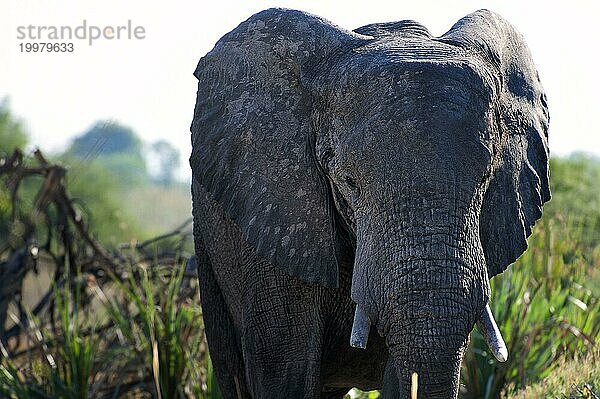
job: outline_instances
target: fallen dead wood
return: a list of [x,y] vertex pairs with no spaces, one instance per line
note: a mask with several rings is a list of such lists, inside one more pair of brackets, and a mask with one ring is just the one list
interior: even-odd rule
[[[32,157],[27,157],[18,149],[11,156],[0,158],[0,188],[10,195],[10,215],[1,215],[5,231],[0,230],[0,342],[9,349],[19,347],[19,337],[28,324],[22,300],[23,284],[26,274],[36,272],[41,259],[50,264],[54,271],[50,288],[31,309],[31,316],[53,318],[53,307],[54,287],[60,287],[68,281],[72,287],[82,289],[89,282],[99,283],[107,279],[108,275],[125,278],[127,269],[132,265],[141,263],[179,266],[187,260],[183,250],[183,243],[191,236],[190,219],[173,231],[139,243],[131,243],[108,249],[94,237],[65,185],[66,169],[62,166],[48,162],[40,150],[35,150]],[[24,209],[21,205],[21,189],[26,179],[41,179],[31,209]],[[157,250],[155,244],[168,239],[173,240],[177,243],[167,249]],[[12,318],[20,321],[8,327],[10,304],[17,312]],[[188,279],[195,277],[195,271],[190,266],[184,275]],[[8,340],[12,338],[18,338],[10,346]],[[189,280],[183,287],[190,287]],[[80,276],[88,276],[82,282]]]

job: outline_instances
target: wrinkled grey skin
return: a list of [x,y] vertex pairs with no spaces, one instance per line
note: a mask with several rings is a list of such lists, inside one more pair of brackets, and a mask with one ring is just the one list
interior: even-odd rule
[[[526,239],[550,195],[548,187],[547,107],[543,90],[523,38],[501,17],[484,9],[464,17],[440,38],[431,37],[426,28],[413,21],[368,25],[349,33],[317,17],[299,11],[272,9],[256,14],[223,37],[197,65],[198,94],[192,127],[192,151],[194,229],[203,307],[209,345],[219,382],[225,398],[341,398],[350,387],[383,388],[383,398],[407,398],[410,392],[410,373],[418,372],[420,398],[456,398],[460,366],[469,335],[489,299],[489,278],[505,270],[526,248]],[[349,342],[356,303],[364,309],[372,325],[366,350],[351,348]]]

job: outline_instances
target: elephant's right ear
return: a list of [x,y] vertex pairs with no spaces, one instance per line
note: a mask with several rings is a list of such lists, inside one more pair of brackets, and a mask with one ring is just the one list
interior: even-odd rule
[[199,79],[196,105],[191,129],[193,150],[190,161],[193,172],[193,183],[203,187],[237,225],[248,242],[260,256],[292,275],[307,281],[334,287],[338,284],[337,251],[332,204],[327,182],[314,157],[314,134],[311,118],[312,98],[302,85],[302,77],[331,54],[356,38],[353,34],[344,31],[319,18],[302,12],[282,9],[269,9],[253,16],[219,40],[214,49],[200,60],[194,75]]
[[484,62],[483,70],[495,91],[492,102],[498,133],[498,142],[492,179],[484,196],[480,219],[480,236],[490,277],[502,272],[527,249],[527,240],[537,219],[541,216],[543,204],[550,199],[548,176],[548,128],[549,118],[545,95],[527,47],[521,35],[507,22],[495,13],[481,9],[461,19],[439,40],[464,47]]

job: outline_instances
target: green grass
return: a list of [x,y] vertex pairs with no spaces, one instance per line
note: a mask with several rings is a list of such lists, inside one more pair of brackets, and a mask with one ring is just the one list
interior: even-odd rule
[[29,314],[31,331],[39,345],[38,354],[35,360],[21,368],[17,367],[17,362],[13,361],[4,347],[2,347],[2,361],[0,365],[0,393],[9,398],[22,399],[54,398],[69,399],[84,399],[89,397],[89,390],[91,382],[95,378],[93,369],[94,361],[94,354],[98,348],[99,338],[95,333],[87,334],[82,333],[83,326],[80,313],[72,306],[77,306],[77,300],[72,300],[71,289],[68,285],[60,289],[56,288],[54,296],[56,303],[60,333],[55,335],[49,331],[39,328],[37,323]]
[[58,349],[61,361],[58,365],[62,368],[59,372],[60,380],[64,393],[58,396],[66,398],[83,399],[88,398],[88,391],[93,375],[92,369],[93,365],[93,357],[98,348],[99,336],[93,331],[89,334],[83,334],[80,319],[81,315],[77,308],[79,302],[76,289],[75,300],[71,301],[71,287],[67,285],[61,290],[55,290],[56,305],[59,312],[64,342]]
[[[148,268],[141,266],[136,271],[132,268],[128,273],[128,279],[125,283],[115,278],[113,279],[125,301],[120,302],[114,297],[110,299],[99,290],[98,294],[128,347],[133,349],[130,360],[134,360],[138,356],[144,359],[147,374],[152,375],[157,397],[168,399],[185,397],[186,382],[195,379],[195,368],[200,369],[200,344],[203,338],[203,327],[199,307],[178,303],[178,293],[182,282],[184,267],[180,267],[176,273],[166,278],[167,282],[161,281],[161,275],[152,276]],[[123,317],[130,311],[125,307],[132,307],[135,318]],[[197,385],[189,388],[201,392]],[[157,291],[157,287],[165,291]],[[165,295],[156,295],[163,292]]]
[[[156,265],[138,264],[127,269],[125,281],[115,276],[102,287],[93,281],[86,287],[99,302],[100,310],[94,313],[106,316],[94,318],[79,311],[78,305],[81,300],[78,290],[67,286],[55,290],[57,328],[38,328],[36,323],[30,323],[29,333],[37,341],[24,352],[12,357],[4,347],[0,364],[0,396],[15,399],[59,398],[76,399],[103,397],[123,397],[132,393],[139,395],[146,393],[161,399],[190,398],[217,399],[221,398],[205,343],[201,313],[196,297],[181,296],[184,266],[172,270]],[[106,325],[110,326],[101,332],[95,326]]]
[[596,349],[585,357],[569,361],[562,359],[558,364],[555,372],[550,375],[540,382],[529,386],[514,394],[510,395],[505,395],[504,398],[511,399],[535,399],[543,397],[577,399],[592,399],[600,397],[600,367],[598,366],[600,361],[600,349]]

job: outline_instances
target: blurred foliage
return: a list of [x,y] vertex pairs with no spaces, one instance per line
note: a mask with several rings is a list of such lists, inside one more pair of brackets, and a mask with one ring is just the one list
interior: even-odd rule
[[[187,185],[183,189],[181,183],[176,182],[175,174],[179,164],[179,152],[163,139],[150,145],[149,160],[155,162],[158,170],[151,177],[144,155],[144,146],[140,138],[130,129],[115,122],[98,122],[86,132],[74,140],[70,147],[58,159],[64,164],[69,166],[69,185],[74,196],[82,199],[82,203],[86,203],[90,211],[91,222],[101,239],[110,239],[114,242],[132,238],[146,237],[163,232],[180,224],[191,215],[191,194]],[[161,212],[156,212],[156,199],[160,198],[162,206]]]
[[[81,212],[89,219],[92,232],[103,242],[113,244],[148,237],[179,225],[191,214],[191,197],[188,186],[184,188],[174,181],[174,173],[179,164],[179,152],[166,142],[156,143],[156,150],[163,154],[159,158],[161,168],[160,185],[153,185],[147,171],[141,139],[130,129],[115,122],[99,122],[75,140],[64,153],[48,157],[51,162],[58,162],[68,169],[67,184]],[[9,156],[16,147],[22,149],[27,145],[27,135],[21,122],[14,117],[8,107],[8,103],[5,99],[0,105],[0,156]],[[34,179],[26,179],[19,189],[16,213],[29,213],[34,204],[36,194],[42,181]],[[0,192],[0,234],[9,235],[11,228],[18,228],[14,233],[18,233],[19,226],[10,226],[9,217],[12,212],[11,193],[3,188]],[[148,201],[149,197],[165,199],[163,212],[156,212],[156,201]]]
[[[136,221],[143,221],[143,232],[147,235],[154,236],[162,233],[166,230],[173,229],[192,214],[191,195],[189,184],[179,183],[174,183],[168,186],[154,185],[139,187],[125,191],[122,196],[123,210]],[[150,199],[160,199],[160,211],[157,211],[157,200],[147,200]]]
[[11,154],[15,148],[24,148],[27,144],[27,135],[24,129],[22,122],[19,120],[11,113],[7,99],[3,99],[0,103],[0,156]]
[[[79,211],[89,219],[91,232],[103,242],[115,244],[139,237],[142,233],[142,229],[127,212],[115,195],[119,192],[119,185],[101,166],[91,165],[84,165],[74,162],[75,166],[67,167],[66,182]],[[44,180],[37,177],[22,179],[19,183],[16,191],[12,191],[14,176],[3,176],[0,181],[0,235],[9,237],[16,246],[23,229],[22,221],[27,215],[32,216],[36,215],[34,208],[39,195],[43,190]],[[30,155],[24,158],[24,166],[29,165],[35,167],[35,163]],[[46,234],[42,231],[38,231],[37,235],[42,239]],[[55,217],[56,213],[50,208],[49,217]]]
[[[550,163],[552,198],[551,202],[544,208],[544,220],[550,218],[567,222],[570,236],[578,241],[577,246],[584,257],[589,260],[592,253],[600,244],[600,158],[582,153],[577,153],[565,158],[553,158]],[[568,233],[562,228],[557,238],[562,239],[561,232]],[[571,253],[565,253],[566,257]]]
[[65,165],[68,171],[66,175],[66,184],[74,200],[77,204],[81,212],[89,222],[90,230],[102,243],[114,245],[135,239],[145,234],[145,229],[140,220],[133,217],[128,208],[124,206],[119,195],[122,189],[121,182],[110,173],[105,166],[99,162],[83,163],[66,155],[59,156],[57,161]]

